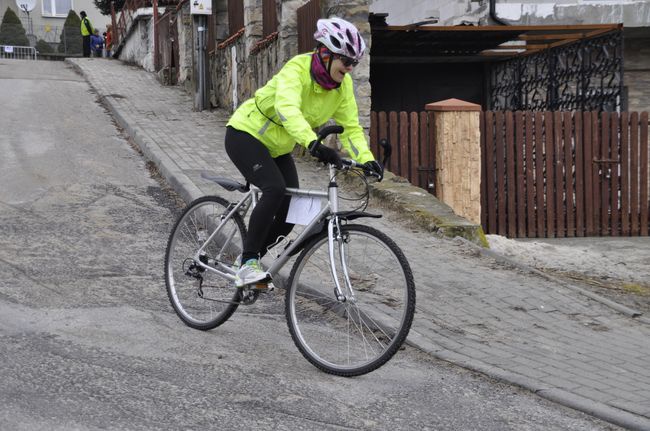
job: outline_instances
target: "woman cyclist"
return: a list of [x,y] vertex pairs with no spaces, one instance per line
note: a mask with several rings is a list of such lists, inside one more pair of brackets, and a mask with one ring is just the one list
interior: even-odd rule
[[331,119],[345,128],[339,138],[343,146],[354,160],[382,176],[383,168],[375,161],[358,120],[358,112],[350,73],[363,56],[366,44],[354,25],[340,18],[319,19],[314,37],[318,43],[314,52],[295,56],[264,86],[256,91],[254,97],[244,102],[234,113],[227,125],[225,147],[228,155],[247,181],[262,189],[262,196],[252,212],[236,281],[237,286],[270,281],[270,276],[260,267],[259,260],[278,237],[289,234],[294,225],[285,222],[291,198],[284,194],[287,187],[299,188],[298,176],[291,153],[296,143],[304,146],[320,161],[341,166],[341,160],[336,151],[317,142],[314,130]]

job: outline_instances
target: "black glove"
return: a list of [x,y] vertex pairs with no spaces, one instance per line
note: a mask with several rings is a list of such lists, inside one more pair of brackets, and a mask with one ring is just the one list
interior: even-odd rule
[[372,172],[377,174],[379,182],[383,179],[384,170],[382,166],[377,161],[373,160],[365,163],[364,166],[365,169]]
[[317,141],[312,141],[308,147],[310,154],[318,159],[319,161],[335,165],[338,169],[342,168],[342,162],[339,156],[336,151],[322,144]]

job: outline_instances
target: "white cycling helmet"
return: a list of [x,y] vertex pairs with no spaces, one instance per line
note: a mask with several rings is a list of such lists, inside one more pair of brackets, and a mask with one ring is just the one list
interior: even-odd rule
[[331,52],[345,56],[353,59],[359,61],[364,53],[366,46],[364,41],[356,27],[351,23],[339,18],[329,18],[327,19],[319,19],[317,22],[317,30],[314,35],[314,39],[326,46]]

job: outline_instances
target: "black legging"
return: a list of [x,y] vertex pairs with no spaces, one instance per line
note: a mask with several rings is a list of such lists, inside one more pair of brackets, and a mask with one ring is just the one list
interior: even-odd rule
[[228,126],[225,139],[225,147],[228,155],[247,181],[262,189],[262,195],[256,206],[251,213],[247,237],[244,243],[244,249],[242,255],[242,262],[252,258],[263,257],[269,245],[274,243],[280,235],[288,235],[295,225],[285,222],[291,198],[285,195],[286,187],[299,187],[297,171],[292,156],[288,154],[272,158],[267,148],[258,140],[249,134]]

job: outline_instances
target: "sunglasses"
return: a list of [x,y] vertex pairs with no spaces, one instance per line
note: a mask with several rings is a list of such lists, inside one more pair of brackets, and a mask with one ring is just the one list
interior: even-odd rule
[[354,67],[358,65],[359,61],[349,57],[341,55],[336,55],[336,56],[342,63],[345,67],[350,67],[350,66]]

